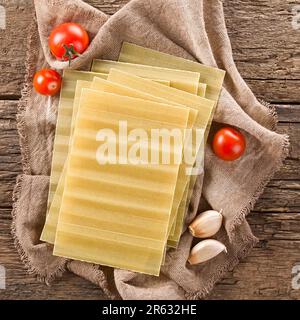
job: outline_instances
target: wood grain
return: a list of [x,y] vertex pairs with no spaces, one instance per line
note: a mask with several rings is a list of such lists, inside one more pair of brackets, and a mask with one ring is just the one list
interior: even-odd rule
[[300,42],[299,31],[294,29],[292,25],[292,20],[293,16],[292,9],[294,6],[299,5],[299,1],[295,0],[261,0],[257,1],[247,0],[242,0],[238,1],[224,1],[224,7],[226,22],[234,53],[234,57],[243,76],[248,79],[300,80]]
[[[232,43],[234,57],[241,73],[257,96],[271,102],[279,102],[294,103],[300,101],[299,87],[300,83],[300,42],[299,31],[292,29],[292,8],[298,1],[262,0],[257,1],[247,0],[224,1],[224,8],[227,26]],[[31,20],[33,10],[30,1],[17,0],[7,1],[0,0],[0,4],[6,8],[7,14],[7,30],[0,30],[0,67],[3,73],[0,79],[0,99],[11,97],[15,98],[19,97],[24,77],[24,70],[26,30]],[[87,2],[110,15],[114,13],[129,1],[126,0],[105,0],[100,2],[96,0],[88,0]]]
[[247,0],[236,0],[234,1],[224,1],[224,9],[226,22],[232,45],[234,59],[241,74],[255,94],[258,97],[274,103],[278,102],[295,103],[300,102],[300,91],[296,88],[300,88],[300,43],[299,30],[295,30],[292,25],[293,14],[291,9],[300,2],[293,0],[261,0],[257,1]]
[[11,98],[15,99],[20,97],[20,92],[22,88],[25,72],[26,43],[28,26],[30,26],[33,9],[31,1],[24,1],[20,0],[12,1],[6,1],[0,0],[0,4],[6,9],[6,30],[0,30],[0,68],[1,72],[0,83],[0,93],[1,99]]
[[[265,240],[261,238],[260,244],[252,252],[248,258],[243,261],[218,284],[211,295],[210,299],[294,299],[300,299],[299,290],[292,290],[292,269],[295,265],[299,265],[299,257],[300,241],[292,239],[276,240],[275,239]],[[251,225],[255,234],[257,228],[264,228],[264,223],[261,224]],[[277,231],[273,224],[273,233]]]
[[[279,116],[279,132],[290,134],[291,144],[290,154],[284,165],[267,187],[257,203],[253,212],[248,218],[254,233],[261,241],[249,256],[245,259],[216,286],[209,299],[300,299],[300,290],[293,290],[291,284],[293,266],[300,263],[300,172],[299,168],[300,156],[300,70],[299,66],[300,50],[300,42],[299,31],[293,30],[291,23],[292,16],[291,9],[299,1],[285,0],[233,0],[224,2],[225,15],[229,33],[232,43],[234,57],[241,73],[258,97],[274,102]],[[5,265],[7,272],[7,290],[0,290],[0,299],[103,299],[104,297],[99,288],[84,280],[69,273],[53,283],[51,287],[37,281],[32,275],[28,275],[14,247],[10,232],[11,216],[11,197],[16,177],[21,171],[21,159],[15,119],[17,104],[24,77],[25,41],[26,31],[31,19],[33,9],[30,1],[17,0],[11,1],[0,0],[0,4],[7,9],[7,30],[0,30],[0,66],[1,70],[0,83],[0,265]],[[129,1],[125,0],[103,0],[105,1],[91,0],[87,2],[111,15]]]

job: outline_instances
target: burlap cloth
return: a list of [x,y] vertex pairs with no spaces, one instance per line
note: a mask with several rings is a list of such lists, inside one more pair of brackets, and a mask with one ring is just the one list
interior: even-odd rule
[[[258,102],[238,72],[233,60],[231,47],[225,25],[222,2],[217,0],[133,0],[114,15],[110,17],[79,0],[35,0],[36,16],[34,18],[29,40],[26,83],[18,114],[18,125],[23,161],[23,174],[18,177],[14,195],[13,222],[12,229],[16,247],[29,270],[48,283],[67,269],[97,284],[109,298],[138,299],[195,299],[205,297],[212,289],[215,283],[239,262],[257,242],[245,218],[270,179],[282,163],[288,152],[288,137],[275,133],[276,121],[276,114],[273,109]],[[75,261],[70,261],[52,256],[52,246],[38,241],[45,219],[49,178],[58,102],[58,97],[50,100],[35,93],[32,89],[32,78],[36,70],[50,66],[59,70],[68,67],[68,63],[55,61],[49,52],[47,41],[50,31],[54,26],[67,21],[74,21],[83,25],[88,31],[92,40],[90,47],[81,57],[72,62],[72,69],[88,69],[93,58],[117,59],[123,41],[127,41],[224,69],[228,72],[214,119],[213,132],[220,123],[236,126],[245,134],[247,141],[247,152],[240,160],[230,163],[219,160],[214,156],[208,143],[206,150],[204,179],[199,176],[186,219],[186,223],[190,222],[197,212],[209,207],[219,210],[223,207],[225,220],[224,228],[214,237],[227,245],[229,254],[222,254],[209,262],[196,266],[189,266],[186,262],[193,240],[187,231],[183,234],[178,250],[168,250],[166,261],[159,278],[121,270],[112,269]]]

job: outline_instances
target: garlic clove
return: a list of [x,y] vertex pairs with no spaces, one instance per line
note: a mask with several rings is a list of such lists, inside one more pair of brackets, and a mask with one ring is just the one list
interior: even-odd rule
[[190,232],[194,237],[201,238],[207,238],[215,235],[220,229],[222,225],[223,216],[222,215],[222,209],[220,212],[213,210],[209,210],[202,213],[193,221],[189,227]]
[[192,248],[190,255],[188,259],[189,263],[192,265],[198,264],[209,260],[215,257],[221,253],[222,252],[228,253],[227,252],[227,250],[224,244],[216,240],[210,239],[206,240],[204,240],[200,242]]

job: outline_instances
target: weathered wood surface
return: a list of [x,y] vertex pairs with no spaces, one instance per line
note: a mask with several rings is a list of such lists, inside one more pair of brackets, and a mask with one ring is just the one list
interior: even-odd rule
[[[280,102],[295,103],[299,102],[300,70],[300,42],[299,31],[292,29],[292,9],[299,1],[263,0],[256,1],[248,0],[235,0],[233,1],[225,1],[225,12],[228,31],[231,38],[234,55],[238,68],[251,87],[258,96],[272,102]],[[19,97],[25,72],[24,70],[26,30],[31,21],[32,9],[31,0],[12,0],[6,1],[0,0],[0,4],[5,6],[8,18],[6,31],[0,31],[0,68],[2,72],[0,80],[0,97]],[[90,0],[88,2],[108,14],[112,14],[123,5],[129,1],[125,0],[106,0],[102,1]]]
[[[300,264],[300,173],[299,169],[300,151],[300,69],[299,65],[300,53],[300,30],[294,30],[291,24],[293,7],[298,1],[262,0],[257,1],[245,0],[233,0],[225,2],[225,14],[235,59],[239,69],[251,87],[258,96],[276,104],[280,120],[279,131],[291,135],[291,149],[290,154],[283,167],[269,184],[249,218],[254,233],[261,241],[248,258],[245,259],[217,285],[210,298],[215,299],[300,299],[300,290],[293,290],[291,286],[293,265]],[[6,1],[0,0],[0,5],[4,5],[7,11],[7,30],[0,30],[0,67],[1,71],[0,82],[0,265],[5,265],[7,272],[7,290],[0,290],[0,299],[102,299],[103,295],[97,287],[71,274],[67,273],[50,287],[36,281],[34,277],[27,274],[15,250],[10,232],[11,216],[11,196],[17,174],[21,173],[21,162],[15,118],[17,103],[22,85],[25,71],[24,67],[26,30],[31,19],[32,10],[31,1],[16,0]],[[125,0],[109,0],[103,1],[89,0],[87,2],[110,14],[129,1]]]

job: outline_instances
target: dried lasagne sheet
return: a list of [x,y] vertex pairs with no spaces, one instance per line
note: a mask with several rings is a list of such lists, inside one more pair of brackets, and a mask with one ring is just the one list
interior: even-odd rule
[[[87,89],[83,89],[70,152],[65,185],[54,247],[54,254],[56,255],[149,274],[158,275],[163,258],[169,221],[180,163],[160,164],[100,164],[97,155],[97,149],[99,145],[95,139],[101,129],[117,129],[121,120],[125,121],[131,130],[143,128],[150,130],[160,128],[175,128],[184,131],[188,124],[189,112],[187,108],[153,102]],[[182,157],[182,144],[180,148],[174,145],[174,159]],[[141,145],[147,152],[151,151],[151,147],[142,138]],[[164,153],[165,145],[159,145],[159,154]]]
[[199,85],[200,73],[194,72],[162,68],[143,65],[127,63],[113,61],[107,60],[93,60],[92,71],[95,72],[104,73],[108,74],[111,69],[115,69],[131,73],[144,78],[157,79],[161,79],[170,81],[170,86],[193,94],[197,94]]
[[[170,103],[167,99],[160,98],[143,92],[108,81],[98,77],[94,77],[93,82],[82,81],[78,81],[75,94],[73,110],[73,116],[71,128],[71,139],[75,124],[76,116],[78,112],[79,108],[79,103],[81,95],[82,88],[92,88],[92,89],[131,97],[138,98],[151,101],[163,103]],[[41,240],[54,244],[57,224],[65,182],[66,164],[62,173],[52,202],[47,216],[45,225],[41,236]],[[187,128],[193,128],[198,114],[197,110],[190,109],[188,121]],[[180,106],[180,104],[173,103],[175,105]],[[152,80],[146,80],[147,82]],[[175,195],[176,198],[176,192]]]
[[206,97],[209,99],[217,101],[219,97],[222,87],[225,75],[225,71],[205,65],[189,60],[185,59],[161,52],[126,42],[124,42],[120,53],[119,60],[120,62],[153,66],[164,68],[168,68],[172,69],[189,71],[194,72],[200,72],[200,82],[206,84],[207,88]]

